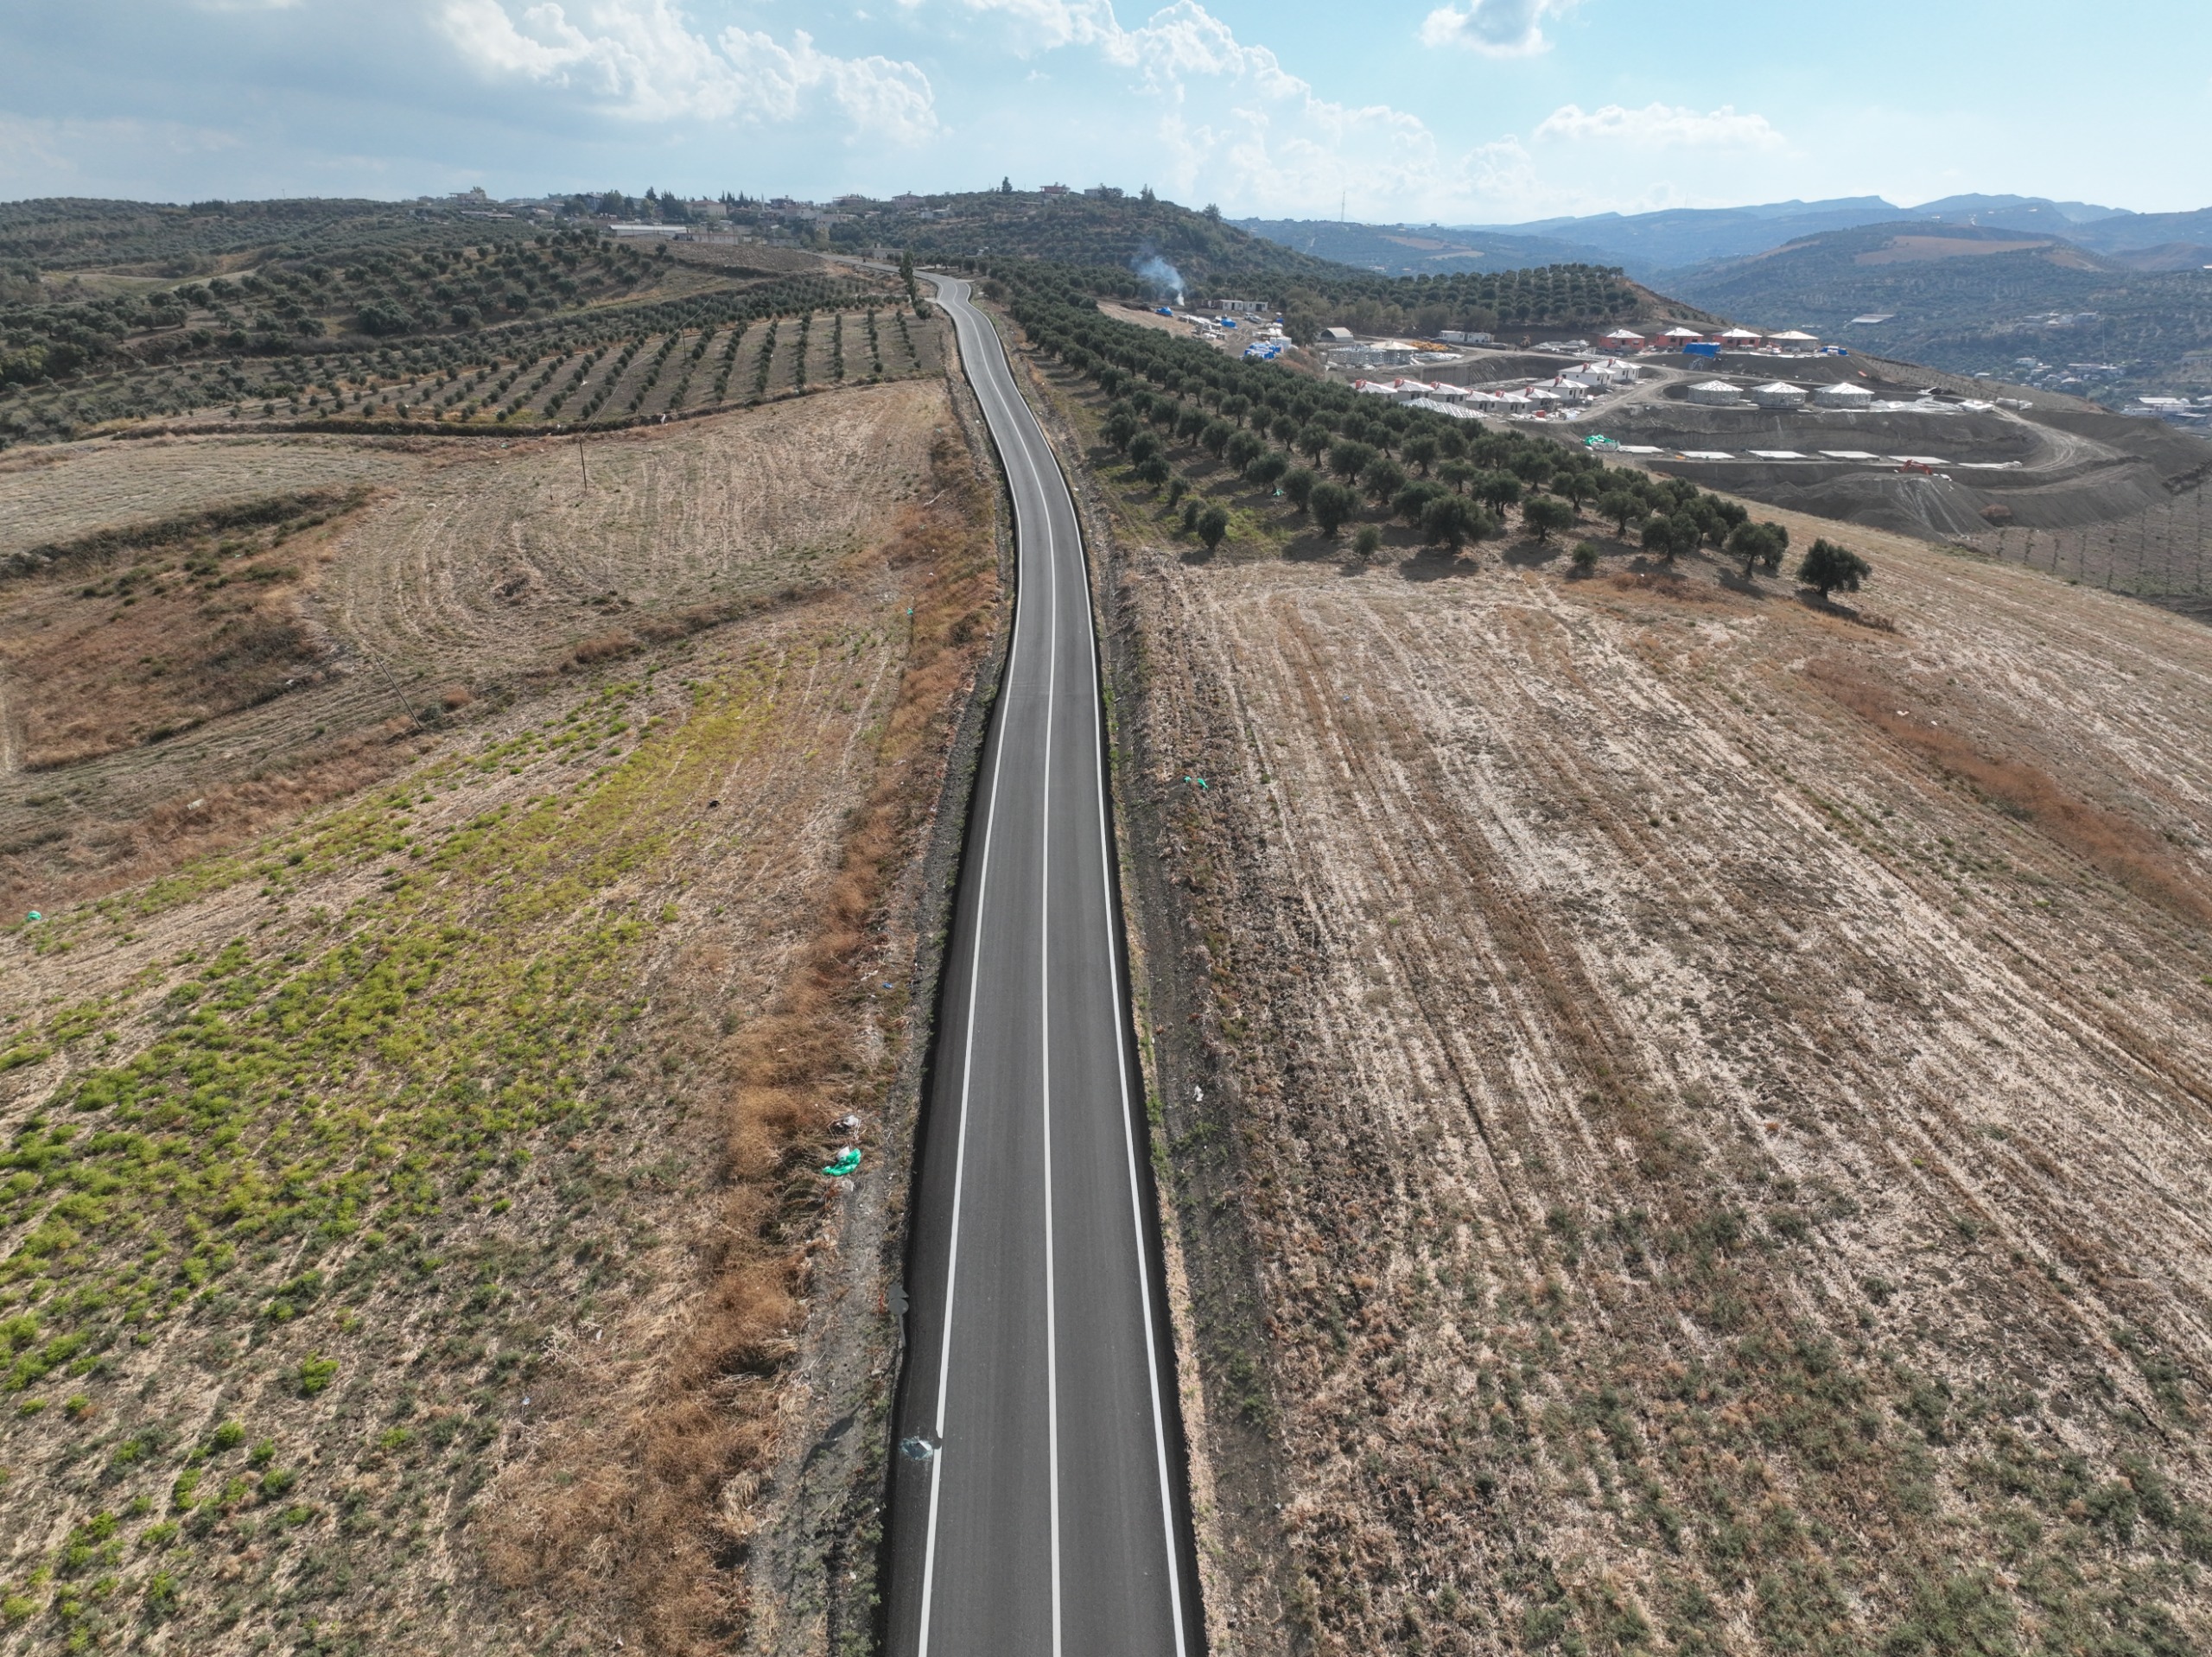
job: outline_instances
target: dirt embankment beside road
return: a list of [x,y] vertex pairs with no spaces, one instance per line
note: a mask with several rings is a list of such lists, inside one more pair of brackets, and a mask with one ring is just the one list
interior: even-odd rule
[[[1226,1652],[2186,1650],[2212,1627],[2196,1562],[2212,1556],[2212,1468],[2202,1449],[2212,1355],[2212,1114],[2211,635],[2178,618],[1887,535],[1847,531],[1878,570],[1860,620],[1693,562],[1671,579],[1605,558],[1589,580],[1534,546],[1376,564],[1203,559],[1101,473],[1121,777],[1170,1225],[1182,1270],[1186,1401],[1214,1648]],[[1791,518],[1799,546],[1835,525]]]

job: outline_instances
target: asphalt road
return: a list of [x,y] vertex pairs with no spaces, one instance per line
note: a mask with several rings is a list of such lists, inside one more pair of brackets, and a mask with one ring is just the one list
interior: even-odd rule
[[908,1346],[897,1430],[932,1453],[895,1459],[887,1607],[890,1648],[898,1657],[1180,1656],[1198,1652],[1172,1371],[1119,947],[1095,638],[1077,517],[1050,448],[966,282],[938,277],[938,297],[956,322],[962,359],[1000,452],[1014,502],[1020,563],[1012,649],[984,749],[940,1003],[936,1071],[921,1142],[908,1275]]

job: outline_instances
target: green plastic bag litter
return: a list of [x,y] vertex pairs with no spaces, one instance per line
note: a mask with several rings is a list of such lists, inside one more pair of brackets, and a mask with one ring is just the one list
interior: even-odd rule
[[857,1147],[848,1146],[841,1150],[832,1161],[819,1171],[825,1176],[838,1178],[848,1176],[856,1171],[861,1165],[861,1153]]

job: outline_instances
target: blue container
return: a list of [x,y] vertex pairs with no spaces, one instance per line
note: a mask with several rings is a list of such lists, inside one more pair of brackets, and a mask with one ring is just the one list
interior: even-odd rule
[[1719,347],[1715,343],[1694,342],[1684,345],[1681,354],[1716,359],[1719,354]]

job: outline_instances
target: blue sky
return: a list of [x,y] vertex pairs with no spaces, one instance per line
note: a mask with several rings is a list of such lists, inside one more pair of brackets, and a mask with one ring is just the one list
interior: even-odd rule
[[1058,181],[1142,186],[1232,213],[1500,223],[1558,214],[1877,194],[1904,205],[1965,190],[2043,194],[2155,212],[2212,206],[2212,5],[2202,0],[1370,0],[1333,6],[1216,0],[1117,7],[1107,0],[11,0],[0,10],[0,198],[69,194],[168,200],[293,194],[416,195],[480,185],[500,195],[610,187],[825,195]]

